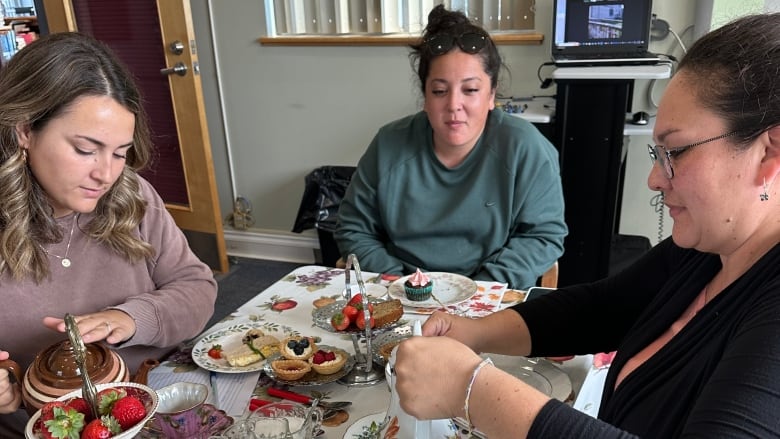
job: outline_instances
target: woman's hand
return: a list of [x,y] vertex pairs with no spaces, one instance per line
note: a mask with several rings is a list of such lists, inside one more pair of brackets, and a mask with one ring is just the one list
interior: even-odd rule
[[[129,315],[122,311],[114,309],[74,317],[77,324],[84,343],[90,343],[105,339],[109,344],[117,344],[130,338],[136,333],[136,328],[135,321]],[[66,327],[63,319],[52,317],[45,317],[43,321],[44,325],[54,330],[61,332],[66,332]]]
[[420,419],[439,419],[465,416],[463,409],[467,385],[476,366],[480,363],[481,359],[476,353],[463,344],[449,337],[412,337],[399,344],[395,365],[396,387],[403,410]]
[[[0,368],[0,414],[7,414],[15,412],[20,407],[21,401],[21,392],[18,383],[12,383],[11,378],[11,374],[9,370]],[[9,353],[5,351],[0,350],[0,361],[5,360],[9,358]]]
[[478,320],[446,313],[447,312],[436,311],[423,323],[422,330],[423,336],[445,336],[457,340],[471,348],[475,349],[474,343],[478,340],[472,340],[476,334],[480,334]]

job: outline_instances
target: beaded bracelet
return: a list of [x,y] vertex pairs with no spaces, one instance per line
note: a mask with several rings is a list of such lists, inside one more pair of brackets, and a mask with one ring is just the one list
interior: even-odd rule
[[465,419],[468,426],[468,437],[472,437],[471,436],[474,426],[470,419],[469,408],[469,402],[472,389],[474,383],[476,379],[478,374],[483,367],[487,365],[493,365],[493,361],[489,358],[485,358],[477,365],[473,372],[467,388],[466,393],[464,405]]

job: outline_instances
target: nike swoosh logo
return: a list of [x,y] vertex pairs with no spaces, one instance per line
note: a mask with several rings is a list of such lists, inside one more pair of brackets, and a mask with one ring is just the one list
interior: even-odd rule
[[490,207],[496,204],[496,202],[494,201],[490,201],[485,203],[485,207]]

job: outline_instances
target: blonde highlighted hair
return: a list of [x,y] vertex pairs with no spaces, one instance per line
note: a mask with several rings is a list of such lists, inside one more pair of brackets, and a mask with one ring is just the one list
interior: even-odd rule
[[79,225],[89,236],[112,249],[131,262],[154,256],[154,249],[133,233],[144,216],[146,204],[141,195],[137,172],[147,166],[153,152],[146,116],[141,103],[140,93],[130,72],[108,47],[91,37],[77,33],[56,33],[41,38],[18,52],[0,71],[0,272],[8,271],[16,280],[31,279],[40,282],[50,275],[48,259],[42,246],[62,241],[64,235],[57,225],[45,192],[32,174],[26,162],[26,152],[20,148],[16,133],[17,126],[28,126],[33,133],[44,129],[50,121],[60,116],[82,96],[109,96],[136,116],[132,147],[128,151],[125,167],[119,178],[97,204],[94,218],[88,225]]

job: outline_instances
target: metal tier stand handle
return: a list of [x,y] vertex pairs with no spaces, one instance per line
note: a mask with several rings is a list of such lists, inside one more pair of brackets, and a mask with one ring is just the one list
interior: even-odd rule
[[66,314],[64,319],[69,340],[73,347],[76,363],[82,379],[82,395],[90,408],[93,418],[99,418],[97,399],[97,392],[96,387],[89,377],[86,358],[86,348],[74,317],[70,314]]
[[[357,364],[350,372],[338,381],[348,386],[365,386],[377,384],[384,379],[384,374],[374,370],[373,364],[372,347],[372,329],[370,324],[366,324],[364,334],[366,341],[366,354],[361,353],[358,340],[360,333],[352,333],[351,336],[356,356]],[[358,260],[355,254],[351,254],[347,257],[345,271],[345,277],[346,287],[344,291],[344,297],[348,302],[352,297],[350,277],[352,268],[354,269],[359,291],[361,294],[365,322],[370,322],[369,303]]]

